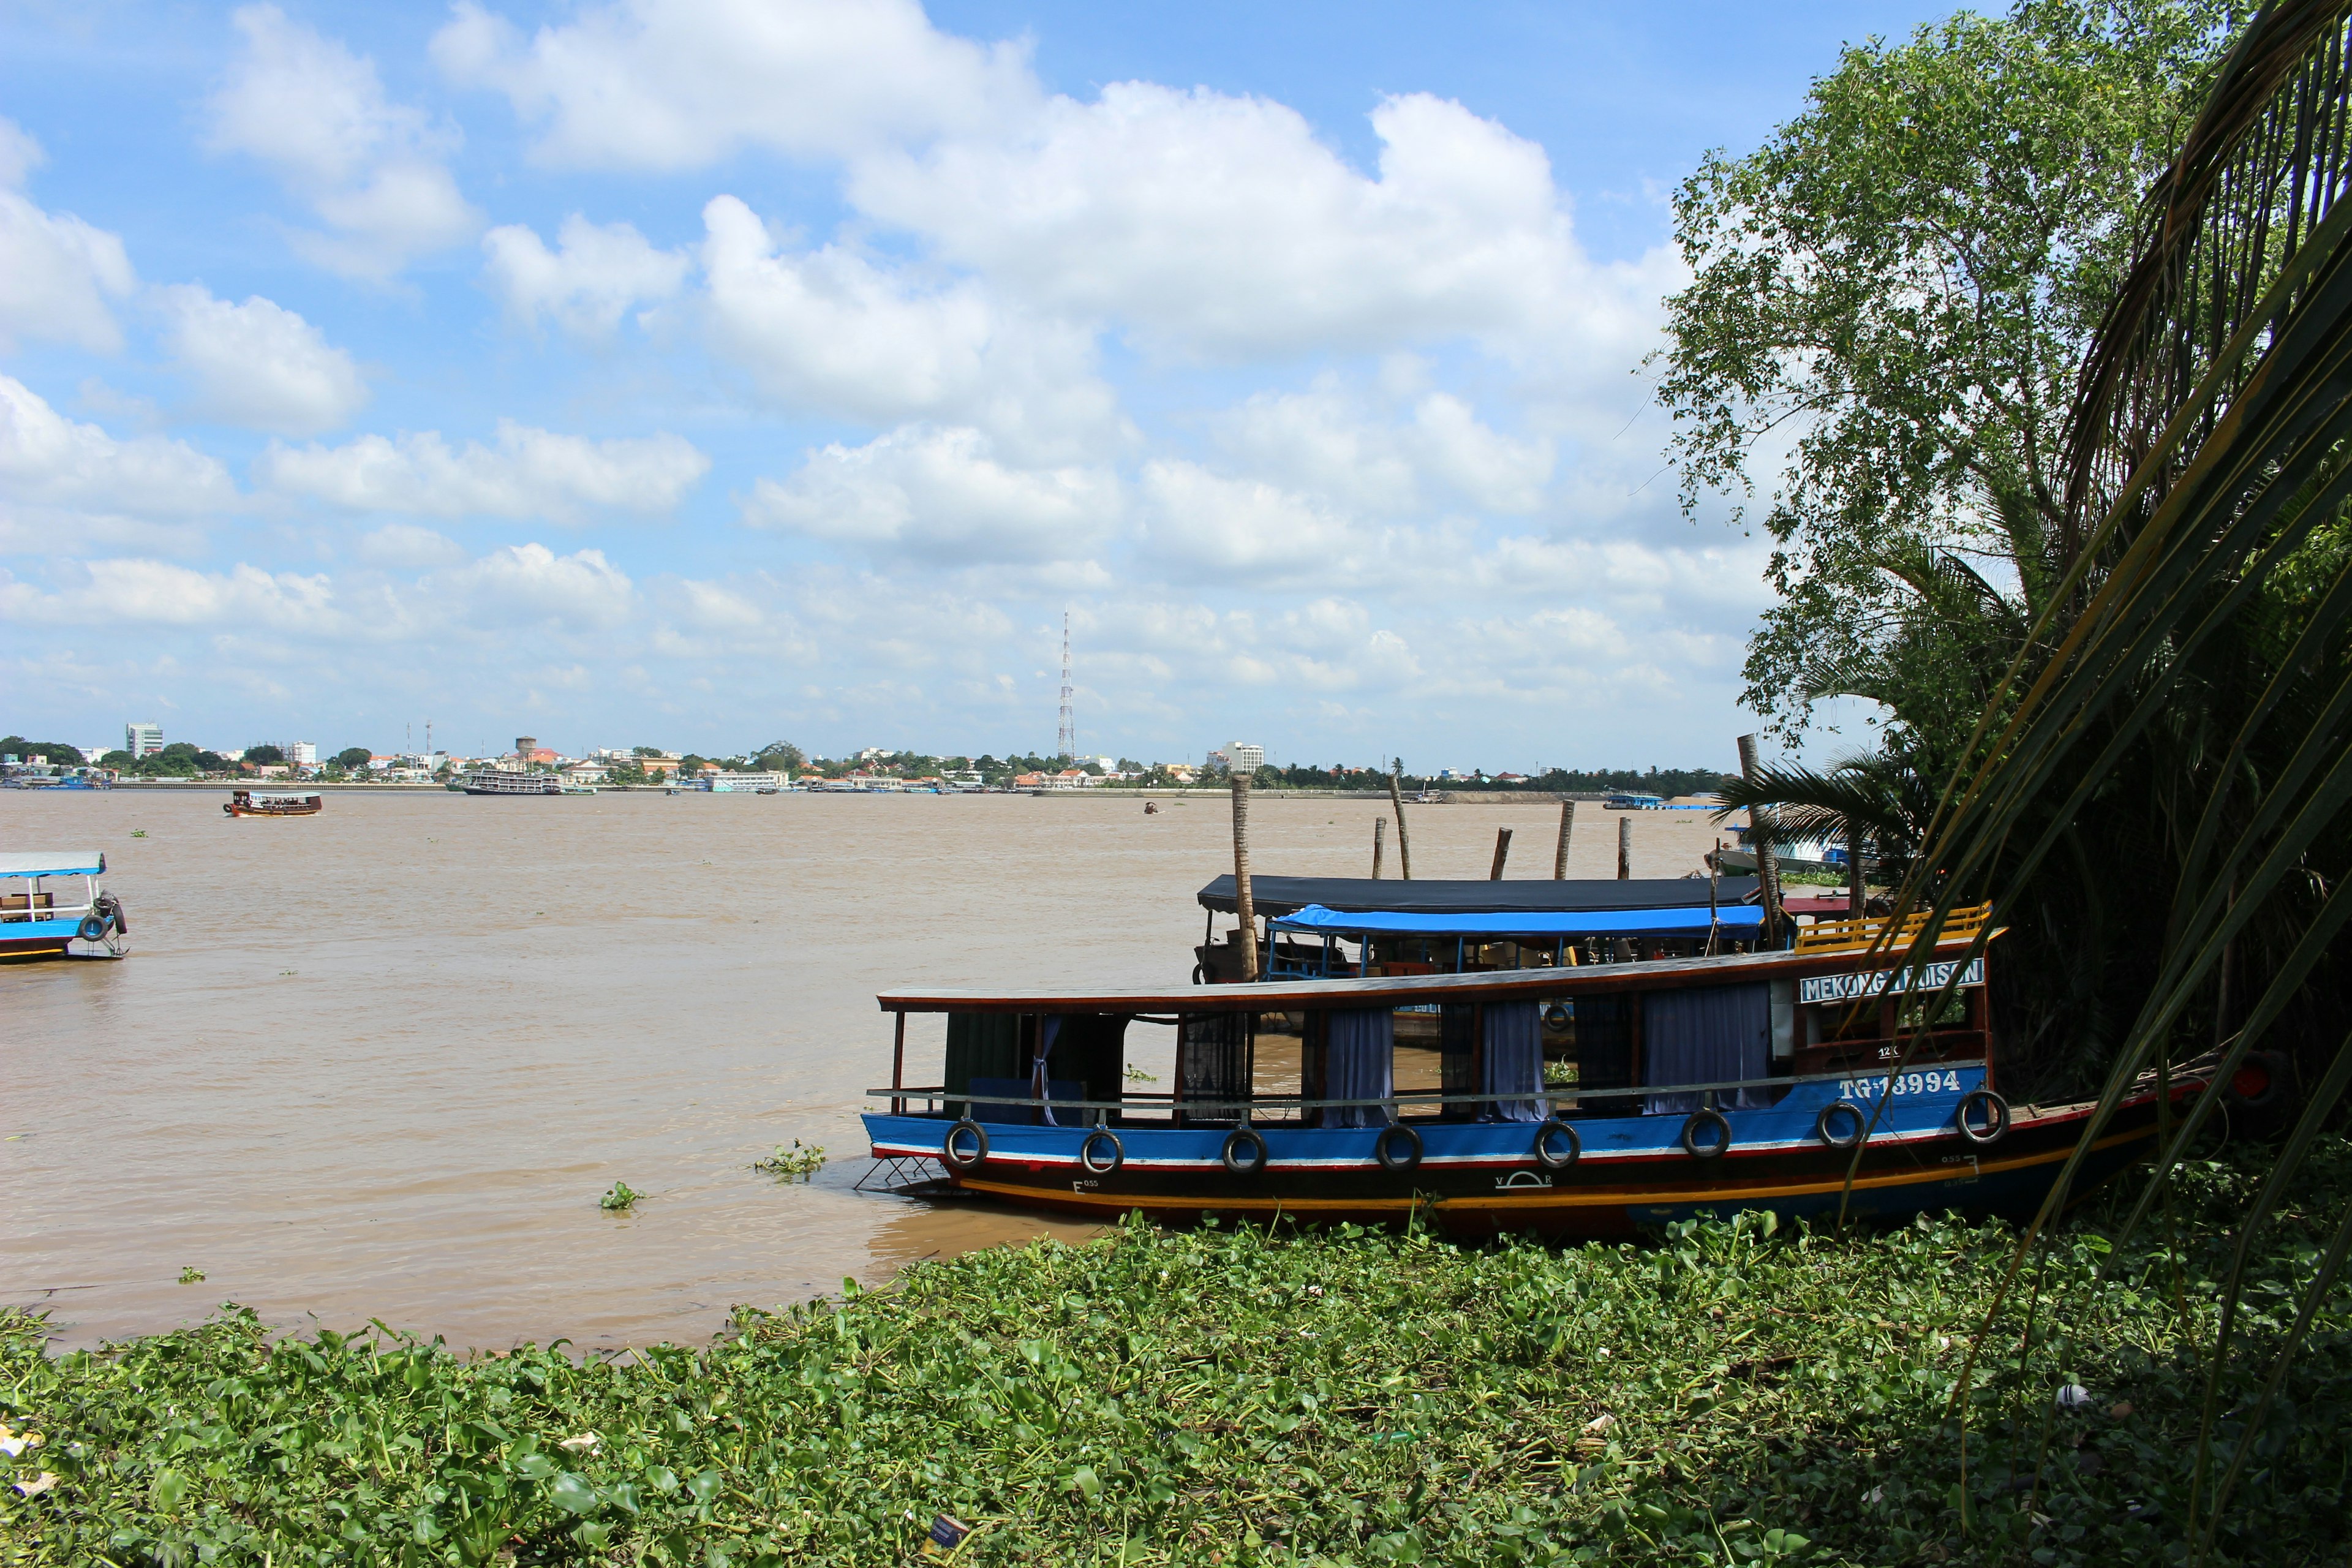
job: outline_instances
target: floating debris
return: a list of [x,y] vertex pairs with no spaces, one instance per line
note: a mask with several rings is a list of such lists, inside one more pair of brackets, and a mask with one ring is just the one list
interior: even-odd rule
[[600,1207],[607,1211],[620,1212],[629,1210],[644,1195],[628,1186],[625,1182],[617,1182],[600,1200]]
[[781,1177],[804,1179],[811,1176],[826,1163],[825,1152],[822,1145],[803,1146],[795,1138],[789,1146],[777,1145],[772,1155],[753,1163],[753,1170]]

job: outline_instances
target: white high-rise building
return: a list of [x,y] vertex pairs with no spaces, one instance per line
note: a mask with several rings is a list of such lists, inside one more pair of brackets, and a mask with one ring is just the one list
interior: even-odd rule
[[135,758],[160,752],[164,743],[163,731],[159,723],[133,721],[126,725],[125,749]]
[[302,767],[311,767],[317,765],[317,748],[313,742],[294,742],[285,743],[280,747],[289,763]]
[[1265,752],[1263,747],[1236,741],[1229,744],[1225,751],[1229,768],[1233,773],[1254,774],[1265,763]]

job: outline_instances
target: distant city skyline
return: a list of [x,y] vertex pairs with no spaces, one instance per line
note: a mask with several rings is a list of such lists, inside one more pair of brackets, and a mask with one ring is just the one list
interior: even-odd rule
[[1239,730],[1302,757],[1431,756],[1512,767],[1718,754],[1738,730],[1741,646],[1765,597],[1766,542],[1676,510],[1643,363],[1680,271],[1667,198],[1708,146],[1750,147],[1793,112],[1842,44],[1938,14],[1927,5],[1484,9],[1203,4],[1177,14],[1053,4],[497,0],[440,7],[110,3],[0,15],[0,618],[15,630],[0,665],[21,729],[110,732],[133,712],[180,734],[391,734],[430,711],[450,747],[480,752],[517,728],[719,748],[786,732],[813,746],[1053,744],[1066,611],[1078,747],[1193,757]]

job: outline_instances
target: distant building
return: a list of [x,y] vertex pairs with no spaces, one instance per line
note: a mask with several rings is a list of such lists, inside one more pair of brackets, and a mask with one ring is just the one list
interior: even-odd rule
[[161,752],[164,744],[163,732],[160,724],[152,722],[131,722],[126,725],[125,748],[135,759]]
[[1265,765],[1265,753],[1263,747],[1236,741],[1227,747],[1224,753],[1229,770],[1237,773],[1253,773]]
[[313,742],[293,742],[285,743],[280,747],[289,764],[298,767],[314,767],[317,763],[317,747]]

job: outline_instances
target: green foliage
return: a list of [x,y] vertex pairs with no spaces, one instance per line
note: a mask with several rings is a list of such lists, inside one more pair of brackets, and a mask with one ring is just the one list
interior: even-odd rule
[[[1901,41],[1854,44],[1813,87],[1805,110],[1747,157],[1709,156],[1676,194],[1676,237],[1694,280],[1672,300],[1658,398],[1675,417],[1673,454],[1686,510],[1713,492],[1751,493],[1757,460],[1780,461],[1764,521],[1779,543],[1769,575],[1780,598],[1751,639],[1745,700],[1794,732],[1818,697],[1853,691],[1888,703],[1911,724],[1965,732],[2052,576],[2063,500],[2063,431],[2082,357],[2128,262],[2141,192],[2171,155],[2194,89],[2223,45],[2231,6],[2211,0],[2025,0],[2002,18],[1961,13]],[[1990,602],[1937,581],[1951,568],[1980,574]]]
[[245,751],[242,760],[246,763],[257,765],[284,764],[287,760],[281,747],[271,743],[263,743],[247,747]]
[[178,1278],[178,1282],[182,1284],[200,1283],[205,1281],[206,1276],[203,1270],[193,1266],[187,1266],[183,1268]]
[[[0,1559],[12,1563],[440,1563],[865,1564],[908,1561],[937,1512],[977,1527],[961,1560],[983,1563],[1707,1563],[2097,1564],[2158,1562],[2178,1515],[2195,1410],[2192,1336],[2210,1328],[2218,1240],[2169,1258],[2081,1230],[2063,1237],[2038,1296],[2012,1304],[1970,1390],[1968,1463],[1945,1412],[2010,1234],[1934,1220],[1843,1242],[1748,1220],[1675,1227],[1655,1247],[1455,1247],[1415,1235],[1120,1228],[1099,1243],[985,1250],[910,1268],[896,1287],[767,1314],[746,1311],[717,1343],[579,1359],[558,1345],[472,1358],[388,1332],[282,1338],[235,1308],[197,1328],[47,1360],[37,1317],[0,1318],[0,1423],[45,1437],[0,1482],[45,1468],[61,1480],[31,1498],[0,1486]],[[2352,1455],[2352,1326],[2338,1291],[2285,1425],[2263,1437],[2263,1479],[2230,1515],[2219,1563],[2334,1562],[2347,1523],[2340,1478]],[[2263,1335],[2312,1267],[2311,1233],[2345,1197],[2352,1163],[2333,1143],[2327,1178],[2257,1262]],[[2248,1179],[2233,1166],[2198,1166],[2191,1195],[2223,1208]],[[2091,1390],[2086,1406],[2053,1405],[2066,1384]]]
[[368,747],[353,745],[336,753],[331,760],[334,763],[352,772],[367,768],[373,754]]
[[794,1138],[789,1147],[778,1144],[770,1157],[754,1163],[752,1169],[781,1177],[804,1179],[811,1176],[825,1163],[825,1152],[822,1146],[803,1146]]
[[21,761],[34,755],[44,755],[54,767],[78,767],[85,764],[85,756],[79,748],[58,742],[33,741],[16,733],[0,737],[0,754],[14,755]]
[[629,1187],[625,1182],[616,1182],[599,1201],[600,1207],[607,1211],[628,1211],[645,1195]]

